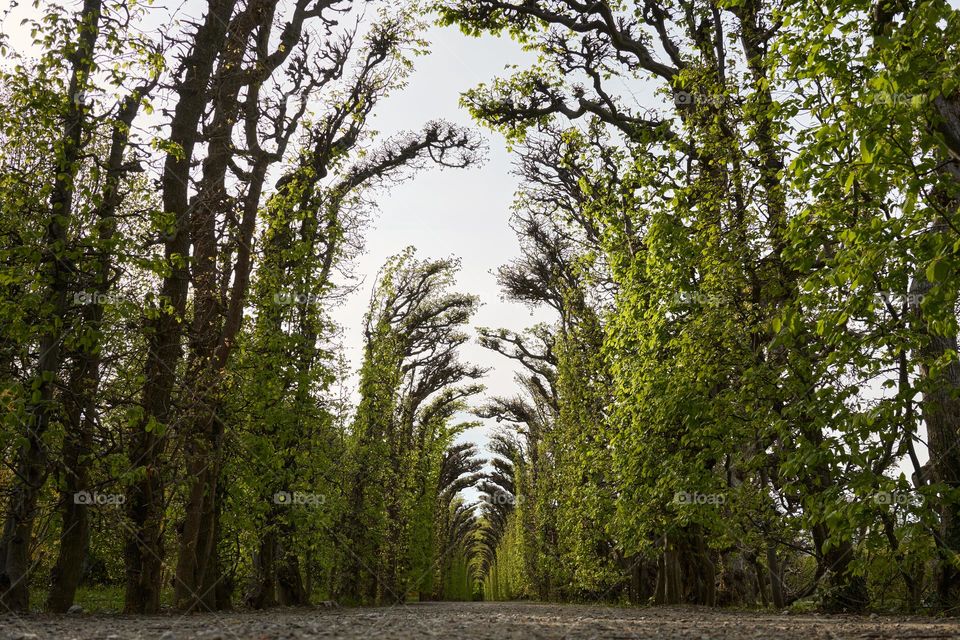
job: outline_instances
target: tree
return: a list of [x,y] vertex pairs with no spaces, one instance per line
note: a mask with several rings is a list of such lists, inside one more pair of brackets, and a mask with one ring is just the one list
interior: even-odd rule
[[377,279],[365,323],[365,351],[360,376],[360,401],[351,431],[345,493],[348,507],[340,530],[352,551],[341,570],[340,596],[347,600],[403,601],[407,596],[410,560],[406,552],[418,485],[437,472],[443,452],[457,431],[448,422],[464,406],[463,401],[482,390],[475,382],[485,371],[460,361],[457,350],[469,338],[460,328],[468,322],[478,304],[475,297],[450,291],[457,265],[453,260],[416,260],[412,248],[388,260]]

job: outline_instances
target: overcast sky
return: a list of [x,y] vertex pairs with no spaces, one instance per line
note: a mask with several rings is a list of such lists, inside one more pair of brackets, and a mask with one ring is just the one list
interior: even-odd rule
[[[528,308],[501,300],[494,273],[495,269],[519,254],[517,239],[508,225],[511,201],[518,182],[511,173],[512,163],[501,136],[484,130],[488,148],[484,165],[464,170],[428,170],[395,187],[379,198],[379,213],[366,233],[366,251],[357,263],[357,273],[366,276],[364,283],[334,315],[344,327],[346,351],[354,367],[361,365],[362,321],[375,275],[386,259],[409,245],[416,246],[420,258],[455,256],[463,261],[458,280],[459,290],[480,296],[482,304],[474,324],[480,326],[522,328],[545,316],[532,317]],[[453,28],[436,28],[427,35],[432,44],[430,55],[416,60],[416,67],[408,86],[378,105],[374,127],[383,134],[418,128],[427,120],[440,118],[462,125],[476,127],[468,113],[457,105],[461,92],[506,73],[503,67],[530,59],[510,38],[468,38]],[[464,359],[492,369],[484,382],[492,395],[515,394],[514,370],[508,360],[472,343],[464,348]],[[488,427],[466,433],[465,438],[482,443]]]

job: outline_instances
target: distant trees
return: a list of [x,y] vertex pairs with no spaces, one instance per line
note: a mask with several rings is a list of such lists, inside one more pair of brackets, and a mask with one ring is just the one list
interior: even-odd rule
[[[498,422],[486,468],[477,447],[459,440],[485,371],[461,360],[478,299],[455,290],[456,259],[419,259],[411,248],[391,258],[373,283],[356,404],[330,310],[350,287],[350,269],[378,191],[427,167],[464,168],[477,163],[482,145],[471,132],[438,120],[386,138],[370,125],[386,97],[402,89],[424,44],[421,6],[322,0],[208,0],[200,14],[151,38],[143,29],[154,9],[120,0],[83,0],[70,10],[41,3],[22,27],[32,33],[34,58],[0,41],[0,452],[0,606],[28,612],[41,592],[50,611],[67,610],[85,578],[124,584],[126,611],[151,614],[167,603],[186,611],[304,604],[317,595],[349,602],[401,603],[408,598],[534,598],[785,607],[805,598],[832,612],[887,608],[951,612],[960,601],[960,363],[957,356],[960,171],[960,13],[946,2],[643,2],[456,0],[431,3],[441,21],[471,34],[507,32],[539,55],[537,65],[465,93],[463,105],[512,144],[520,181],[512,221],[522,252],[496,274],[506,299],[551,311],[550,320],[529,328],[480,328],[479,343],[514,363],[517,393],[487,398],[472,412]],[[642,105],[633,93],[643,85],[665,101]]]
[[[433,563],[453,550],[439,546],[448,535],[436,539],[435,521],[450,517],[453,494],[436,503],[422,501],[431,493],[441,496],[464,475],[476,473],[474,462],[443,468],[444,456],[455,435],[467,425],[451,423],[457,412],[465,409],[464,401],[482,390],[475,382],[484,371],[459,359],[457,349],[469,339],[463,331],[479,302],[474,297],[450,291],[456,266],[452,260],[419,261],[410,249],[391,260],[378,277],[365,323],[365,349],[359,389],[361,395],[348,448],[348,464],[345,497],[351,507],[345,510],[340,532],[353,553],[346,556],[338,592],[344,600],[403,601],[412,584],[422,593],[432,593]],[[451,542],[459,544],[463,536],[458,527]],[[367,557],[375,560],[372,569],[366,562]]]

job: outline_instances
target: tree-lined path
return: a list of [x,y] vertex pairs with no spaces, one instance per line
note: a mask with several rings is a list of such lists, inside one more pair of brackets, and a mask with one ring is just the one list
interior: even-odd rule
[[[954,624],[886,615],[960,616],[960,0],[39,0],[0,5],[0,609],[7,632],[55,637],[413,637],[950,637]],[[483,76],[414,93],[424,61],[458,57],[430,47],[440,34],[477,45],[474,62],[505,43],[521,56]],[[419,199],[390,213],[412,232],[369,260],[372,221],[415,183]],[[459,244],[431,246],[438,224],[422,211],[438,205]],[[477,172],[493,157],[510,183],[487,187]],[[480,227],[495,212],[501,236],[485,245]],[[453,180],[473,181],[473,197],[450,187]],[[486,289],[466,276],[480,263]]]

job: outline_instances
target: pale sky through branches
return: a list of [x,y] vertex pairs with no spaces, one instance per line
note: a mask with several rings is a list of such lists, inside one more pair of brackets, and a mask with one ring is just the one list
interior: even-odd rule
[[[365,233],[365,252],[356,262],[356,274],[365,280],[343,305],[335,310],[335,318],[343,327],[345,349],[353,367],[359,367],[362,348],[362,320],[376,273],[386,259],[409,245],[416,246],[420,258],[457,256],[463,265],[458,278],[459,290],[480,296],[482,305],[473,323],[477,326],[521,328],[548,317],[541,313],[532,316],[527,307],[501,300],[494,270],[519,254],[519,243],[509,226],[510,208],[517,181],[511,173],[511,160],[502,137],[488,131],[481,132],[489,145],[483,165],[464,170],[427,170],[378,197],[379,212]],[[378,105],[373,126],[384,135],[418,128],[426,121],[439,118],[467,126],[476,127],[466,110],[459,107],[460,92],[504,74],[505,65],[528,63],[531,57],[509,38],[467,38],[456,29],[433,27],[426,36],[432,42],[430,55],[415,59],[416,65],[408,86]],[[514,370],[506,359],[471,342],[462,350],[465,359],[491,369],[484,382],[489,394],[508,395],[515,393]],[[465,438],[482,443],[487,428],[466,433]]]

